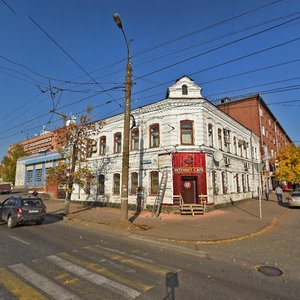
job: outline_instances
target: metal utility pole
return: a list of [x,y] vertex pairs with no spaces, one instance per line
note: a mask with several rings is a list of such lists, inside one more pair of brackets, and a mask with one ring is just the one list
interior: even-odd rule
[[121,209],[120,222],[128,222],[128,192],[129,170],[129,147],[130,125],[130,121],[131,99],[131,85],[132,87],[131,78],[131,57],[129,45],[127,38],[123,29],[122,23],[119,14],[115,13],[113,15],[114,20],[117,25],[121,30],[125,40],[127,51],[127,55],[126,76],[125,81],[126,85],[125,88],[125,102],[124,121],[123,144],[122,169],[121,194]]

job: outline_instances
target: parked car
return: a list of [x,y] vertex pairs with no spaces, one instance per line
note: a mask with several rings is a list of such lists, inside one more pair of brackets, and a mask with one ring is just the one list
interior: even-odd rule
[[7,194],[11,192],[11,184],[9,183],[1,183],[0,186],[0,194],[2,194],[7,193]]
[[42,224],[44,217],[46,213],[46,206],[40,198],[32,197],[12,196],[5,200],[0,206],[0,220],[7,222],[8,228],[12,228],[19,224],[29,222],[34,222],[38,225]]
[[287,197],[288,202],[288,206],[291,207],[299,207],[300,205],[300,192],[292,192],[289,197]]

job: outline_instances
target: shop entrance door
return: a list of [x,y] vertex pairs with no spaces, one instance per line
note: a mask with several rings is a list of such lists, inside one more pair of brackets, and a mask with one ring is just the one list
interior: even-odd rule
[[184,203],[192,204],[197,203],[197,180],[196,182],[197,177],[182,177],[181,180],[181,192],[182,198]]

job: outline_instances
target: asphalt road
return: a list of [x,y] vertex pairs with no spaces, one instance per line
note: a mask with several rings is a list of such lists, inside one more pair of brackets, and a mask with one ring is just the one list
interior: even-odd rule
[[[9,229],[4,224],[0,224],[0,299],[126,299],[130,298],[145,299],[300,299],[300,209],[292,209],[287,211],[277,227],[262,236],[229,243],[210,245],[174,244],[144,239],[131,234],[117,236],[113,233],[92,231],[65,223],[49,215],[42,226],[27,225]],[[256,269],[263,265],[274,266],[284,273],[280,276],[266,276]]]

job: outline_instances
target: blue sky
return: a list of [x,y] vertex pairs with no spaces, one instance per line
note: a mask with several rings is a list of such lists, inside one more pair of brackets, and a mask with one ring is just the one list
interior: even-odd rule
[[123,108],[126,48],[122,34],[113,21],[112,14],[117,11],[122,19],[124,29],[131,44],[133,71],[132,108],[142,106],[165,98],[167,88],[183,75],[188,75],[203,88],[202,94],[214,103],[226,96],[230,97],[259,92],[292,140],[299,144],[300,138],[299,127],[300,99],[299,95],[300,81],[300,2],[296,0],[244,0],[189,0],[184,2],[177,0],[152,1],[130,0],[109,1],[89,0],[0,0],[0,85],[1,89],[0,130],[0,160],[7,152],[8,146],[38,134],[44,125],[50,131],[62,125],[60,117],[49,112],[54,106],[59,113],[80,115],[88,106],[92,106],[94,120],[121,113]]

